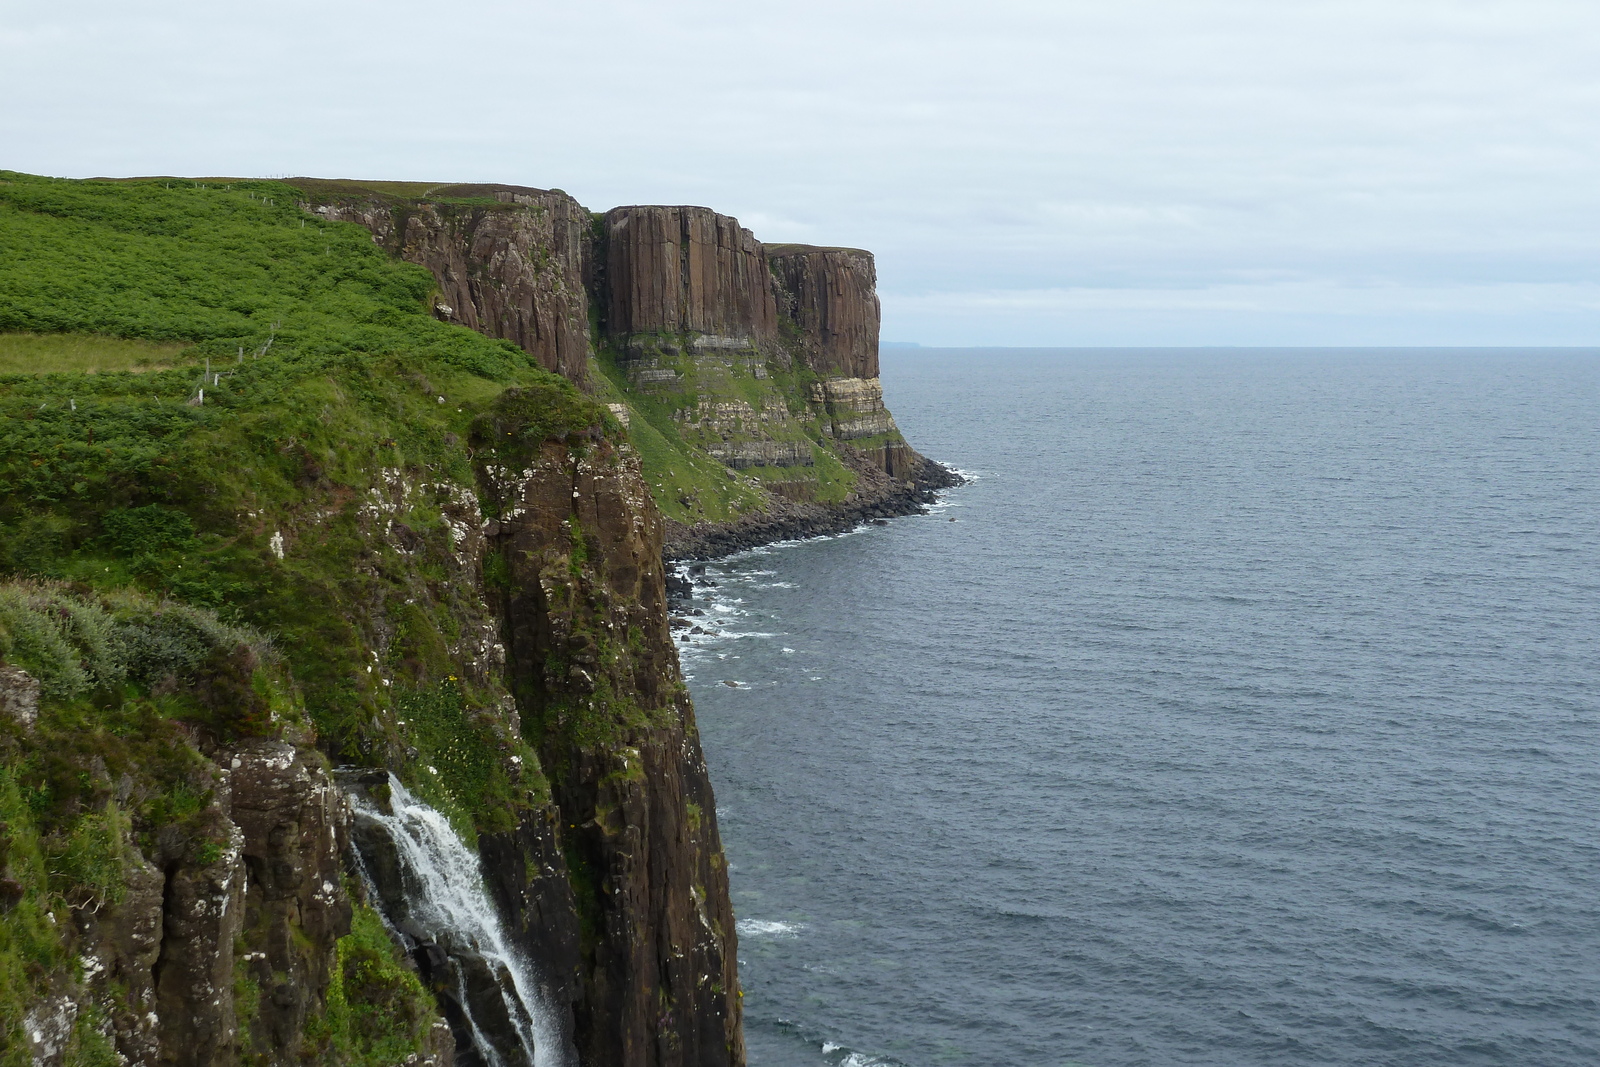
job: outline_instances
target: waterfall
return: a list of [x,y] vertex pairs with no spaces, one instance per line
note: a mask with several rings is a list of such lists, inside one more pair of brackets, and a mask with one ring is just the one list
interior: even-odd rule
[[[570,1058],[558,1017],[520,952],[512,946],[485,889],[479,859],[456,835],[443,815],[413,796],[394,776],[368,773],[354,778],[345,776],[355,813],[355,838],[365,880],[387,923],[408,947],[428,983],[434,988],[457,1040],[457,1067],[567,1067]],[[387,795],[371,787],[387,784]]]

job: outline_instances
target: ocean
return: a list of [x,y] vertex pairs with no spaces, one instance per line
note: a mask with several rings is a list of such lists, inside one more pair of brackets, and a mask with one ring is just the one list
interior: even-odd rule
[[882,381],[901,428],[918,449],[969,474],[931,512],[829,539],[775,546],[709,565],[694,603],[707,634],[680,645],[715,786],[738,921],[750,1062],[756,1067],[1258,1065],[1600,1065],[1600,353],[1584,350],[909,350],[885,350]]

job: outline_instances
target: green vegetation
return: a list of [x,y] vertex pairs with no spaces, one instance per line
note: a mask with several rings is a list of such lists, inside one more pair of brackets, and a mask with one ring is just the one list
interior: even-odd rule
[[[665,705],[644,707],[632,695],[643,643],[611,631],[602,599],[593,595],[593,577],[573,555],[548,560],[540,576],[540,584],[551,596],[551,610],[561,615],[569,624],[568,644],[581,650],[572,659],[591,680],[586,695],[520,693],[523,710],[521,727],[526,740],[547,754],[547,759],[566,759],[574,752],[586,750],[613,750],[641,732],[671,725],[681,713],[671,701],[687,698],[682,688],[667,695]],[[546,677],[562,677],[568,665],[557,660],[553,652],[544,667]]]
[[62,1057],[63,1067],[121,1067],[126,1060],[118,1054],[104,1031],[103,1013],[98,1006],[92,1004],[81,1008],[74,1022],[73,1031]]
[[[537,760],[523,738],[501,736],[500,693],[467,683],[468,636],[493,625],[455,542],[476,501],[471,437],[494,433],[498,447],[529,455],[552,437],[582,450],[619,431],[607,412],[515,347],[433,319],[431,276],[386,256],[360,227],[315,219],[293,206],[300,193],[276,182],[71,182],[0,172],[0,661],[39,679],[42,701],[31,729],[0,714],[0,1067],[26,1055],[21,1014],[43,994],[74,983],[71,909],[115,907],[142,852],[205,867],[224,858],[206,747],[291,731],[343,760],[390,765],[466,832],[510,829],[519,811],[549,797]],[[434,1010],[372,913],[359,908],[308,1056],[341,1063],[399,1063],[419,1047]],[[72,1063],[101,1063],[110,1052],[86,1012],[68,1053]],[[246,1035],[262,992],[243,969],[235,978]]]
[[[532,561],[501,542],[482,563],[461,548],[462,530],[509,507],[488,489],[490,468],[521,469],[539,456],[613,457],[622,430],[603,403],[626,404],[631,439],[662,512],[679,522],[726,521],[763,507],[775,492],[801,499],[842,500],[855,484],[808,399],[814,377],[750,353],[694,352],[687,337],[650,340],[671,381],[635,386],[613,352],[597,357],[594,399],[540,368],[519,348],[434,319],[434,279],[383,253],[365,229],[312,216],[297,200],[375,194],[402,215],[419,196],[461,212],[506,208],[488,187],[420,183],[64,181],[0,171],[0,664],[28,672],[42,687],[36,724],[0,714],[0,1067],[19,1060],[22,1012],[40,997],[78,984],[71,913],[99,912],[141,891],[141,863],[215,866],[229,854],[212,754],[251,737],[313,741],[334,760],[389,767],[468,836],[508,830],[551,796],[538,759],[580,760],[588,748],[615,749],[686,714],[682,687],[653,688],[663,673],[639,627],[618,633],[613,593],[597,576],[593,535],[575,522]],[[357,907],[353,931],[342,940],[324,1011],[307,1025],[307,1062],[399,1063],[424,1045],[434,1009],[371,909]],[[514,585],[534,589],[560,635],[546,664],[526,665],[521,697],[520,737],[488,658],[498,618],[479,592],[508,597]],[[713,452],[778,441],[810,464],[731,471]],[[586,939],[596,937],[601,877],[565,840]],[[267,983],[242,964],[235,975],[245,1063]],[[69,1062],[99,1065],[113,1056],[87,1011],[69,1047]],[[241,948],[258,947],[264,926],[240,934]],[[637,754],[617,774],[643,774]]]
[[478,415],[507,389],[517,389],[525,436],[606,426],[606,412],[512,346],[433,319],[427,310],[433,282],[425,270],[389,259],[359,226],[315,220],[294,206],[297,190],[271,182],[71,182],[0,172],[0,330],[128,337],[186,346],[183,365],[164,370],[0,376],[0,572],[34,574],[106,588],[132,587],[217,611],[269,634],[295,653],[296,680],[324,745],[345,758],[370,759],[394,743],[390,694],[369,667],[377,635],[364,628],[370,605],[417,605],[408,631],[436,654],[401,656],[389,664],[396,683],[427,687],[451,673],[439,636],[460,631],[463,606],[450,578],[452,540],[441,513],[449,486],[474,484],[465,441]]
[[[724,522],[760,509],[768,499],[760,486],[707,453],[708,439],[684,440],[677,416],[688,406],[691,395],[685,387],[660,396],[630,387],[625,370],[612,353],[604,351],[591,365],[591,379],[599,383],[601,398],[627,404],[631,415],[628,438],[640,456],[642,470],[657,505],[665,516],[689,524],[705,521]],[[789,476],[804,476],[801,469],[791,469]],[[693,367],[692,357],[684,362]]]
[[[28,730],[10,716],[0,716],[0,890],[11,906],[0,906],[0,1033],[17,1036],[23,1015],[68,963],[64,936],[71,909],[95,910],[124,901],[128,869],[142,862],[137,853],[155,854],[157,834],[182,845],[190,862],[203,866],[221,857],[208,814],[215,786],[214,767],[196,751],[195,738],[261,734],[299,714],[269,647],[258,635],[223,622],[202,609],[162,601],[128,590],[77,594],[57,584],[14,580],[0,585],[0,661],[25,669],[43,684],[37,722]],[[87,1063],[105,1051],[92,1028],[72,1039]]]
[[[470,716],[458,679],[451,678],[430,688],[400,688],[394,697],[402,735],[419,752],[410,777],[413,790],[435,808],[447,813],[460,836],[472,844],[478,833],[506,832],[515,829],[515,812],[548,800],[548,787],[539,773],[538,755],[519,738],[503,738],[492,715]],[[515,784],[507,767],[518,773]]]
[[358,904],[354,910],[350,934],[338,940],[337,959],[323,1014],[306,1022],[305,1041],[322,1059],[353,1067],[382,1067],[403,1062],[423,1046],[435,1014],[433,1001],[413,971],[401,963],[380,918],[372,908]]
[[22,1031],[23,1014],[36,1000],[49,975],[60,970],[68,962],[60,924],[68,915],[59,897],[50,893],[44,847],[34,820],[31,791],[23,785],[16,770],[0,762],[0,874],[5,875],[0,887],[10,905],[0,913],[0,1029],[0,1065],[26,1064],[30,1061]]
[[829,503],[836,503],[844,500],[855,486],[856,474],[846,468],[832,449],[816,444],[810,444],[814,464],[808,467],[753,467],[741,472],[747,477],[756,479],[765,484],[800,484],[806,493],[805,499]]
[[93,373],[119,371],[141,372],[167,369],[183,360],[183,355],[191,346],[181,342],[162,343],[96,335],[11,333],[0,335],[0,375],[66,373]]
[[287,183],[314,203],[336,202],[348,198],[365,202],[377,198],[403,210],[424,200],[431,204],[449,207],[494,208],[513,210],[517,207],[494,196],[494,186],[474,184],[303,178],[289,179]]
[[267,640],[251,630],[221,622],[213,613],[176,602],[158,603],[129,590],[109,591],[97,599],[71,594],[60,584],[27,580],[0,584],[0,659],[16,664],[39,680],[45,697],[67,702],[99,689],[111,690],[130,682],[148,687],[168,679],[190,681],[221,670],[219,657],[236,657],[254,669],[264,656],[272,655]]

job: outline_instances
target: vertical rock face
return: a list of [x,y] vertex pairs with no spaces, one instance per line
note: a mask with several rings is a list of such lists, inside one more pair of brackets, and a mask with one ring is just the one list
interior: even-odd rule
[[230,819],[239,827],[245,873],[241,924],[258,949],[242,964],[263,991],[254,1025],[261,1046],[293,1050],[316,1003],[303,991],[328,989],[334,954],[325,950],[350,929],[351,909],[342,889],[343,863],[349,835],[350,812],[347,800],[326,774],[318,758],[283,741],[260,740],[243,745],[228,761],[232,771]]
[[899,481],[917,479],[930,465],[901,438],[893,418],[884,404],[879,374],[878,343],[881,317],[873,255],[862,250],[794,245],[768,245],[767,254],[779,295],[780,313],[794,323],[801,359],[822,378],[812,385],[811,402],[822,411],[827,432],[837,442],[849,442],[878,469]]
[[[880,312],[873,255],[859,249],[762,244],[734,218],[693,206],[628,206],[611,209],[598,224],[567,194],[506,186],[419,186],[407,197],[352,183],[294,179],[320,215],[361,224],[391,253],[428,268],[439,284],[439,316],[524,347],[546,367],[589,389],[604,387],[588,381],[588,302],[597,312],[605,340],[621,363],[630,388],[674,409],[675,434],[733,470],[798,471],[789,482],[764,476],[768,491],[780,497],[809,500],[819,491],[813,443],[845,442],[895,481],[945,486],[953,476],[910,449],[883,404],[878,375]],[[785,393],[770,381],[799,363],[821,379],[803,394]],[[693,496],[677,500],[686,510],[699,505]],[[890,504],[897,514],[919,503]]]
[[579,989],[574,991],[574,1037],[583,1064],[731,1067],[744,1063],[733,920],[711,789],[687,692],[682,683],[667,624],[661,524],[632,454],[603,442],[580,457],[553,442],[526,457],[493,456],[488,447],[507,436],[498,424],[485,435],[484,494],[501,508],[497,538],[511,578],[505,613],[508,659],[525,735],[536,741],[558,811],[555,827],[522,827],[516,840],[486,842],[486,856],[522,852],[528,859],[493,870],[496,894],[536,949],[559,959],[569,926],[539,920],[562,906],[563,894],[541,877],[560,868],[553,857],[539,858],[552,828],[557,836],[577,913]]
[[765,249],[778,290],[782,313],[796,324],[804,360],[820,375],[859,379],[877,379],[880,312],[873,255],[862,250],[794,245],[769,245]]
[[740,227],[737,220],[702,207],[633,206],[614,208],[605,215],[605,303],[607,332],[615,340],[646,332],[694,333],[747,341],[760,348],[777,337],[777,311],[763,248],[750,231]]
[[[581,385],[586,379],[589,352],[588,313],[584,276],[590,219],[585,209],[566,193],[508,186],[462,185],[433,188],[427,200],[392,202],[309,180],[296,180],[309,193],[327,201],[310,206],[325,218],[360,223],[373,233],[375,241],[393,254],[429,269],[440,286],[435,314],[490,336],[511,341],[536,357],[541,365]],[[480,203],[493,198],[494,207]]]

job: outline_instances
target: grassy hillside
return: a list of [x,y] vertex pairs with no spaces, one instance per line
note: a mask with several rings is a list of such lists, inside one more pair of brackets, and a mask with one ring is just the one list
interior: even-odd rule
[[[294,190],[270,182],[64,181],[0,171],[0,658],[44,683],[39,723],[27,731],[0,714],[0,1065],[28,1061],[20,1014],[72,971],[62,936],[73,905],[117,898],[123,850],[203,809],[211,793],[196,737],[312,734],[335,759],[388,763],[466,832],[510,828],[519,808],[548,794],[533,750],[487,710],[507,700],[499,681],[463,669],[466,634],[482,632],[487,607],[459,582],[450,508],[477,507],[467,439],[511,389],[529,442],[618,431],[608,412],[513,347],[430,317],[431,276],[381,253],[361,227],[314,220],[293,206]],[[329,1063],[397,1062],[415,1049],[431,1010],[410,976],[396,965],[375,916],[358,910],[324,1019],[307,1028]],[[110,1055],[86,1013],[67,1060],[97,1064]],[[202,862],[212,844],[198,828],[191,843]]]
[[[481,697],[465,678],[453,683],[455,697],[437,697],[453,670],[443,641],[462,627],[461,610],[440,563],[452,548],[439,497],[410,492],[389,518],[407,528],[418,548],[409,554],[360,535],[358,505],[399,477],[406,485],[473,485],[465,443],[475,418],[511,386],[536,392],[543,402],[539,431],[563,435],[607,423],[608,414],[512,346],[433,319],[427,311],[433,281],[423,269],[388,259],[359,226],[312,220],[292,205],[293,191],[270,182],[63,181],[0,171],[0,354],[9,354],[0,377],[0,573],[29,574],[109,589],[129,587],[203,606],[272,634],[292,655],[296,680],[324,746],[355,758],[395,742],[396,700],[424,691],[418,702],[456,720]],[[379,614],[399,619],[388,661],[373,672],[371,641],[356,622]],[[458,777],[461,807],[483,811],[496,783]],[[280,560],[273,537],[290,539]]]
[[191,345],[183,342],[152,342],[101,335],[65,334],[0,333],[0,375],[122,371],[143,372],[169,369]]

